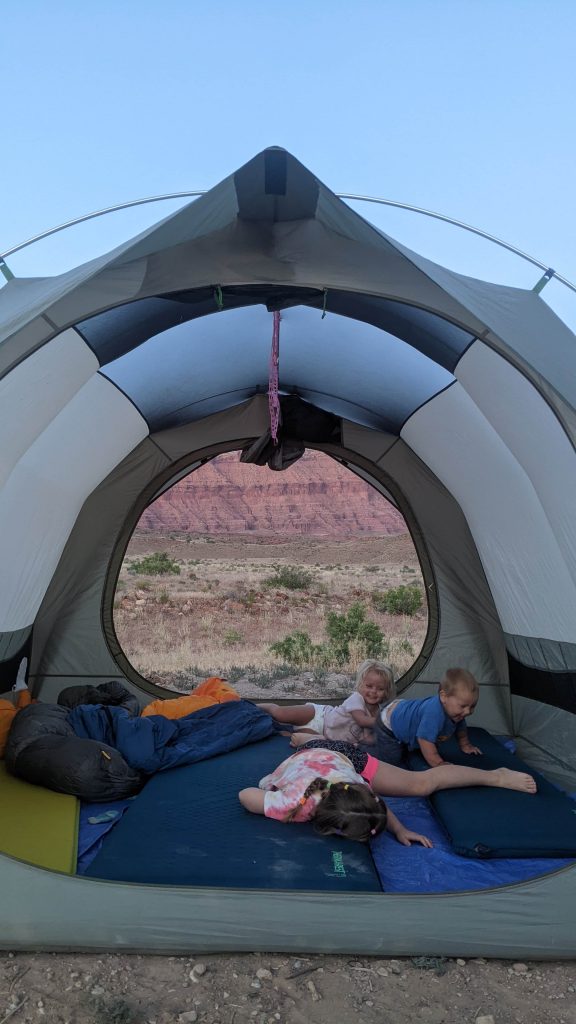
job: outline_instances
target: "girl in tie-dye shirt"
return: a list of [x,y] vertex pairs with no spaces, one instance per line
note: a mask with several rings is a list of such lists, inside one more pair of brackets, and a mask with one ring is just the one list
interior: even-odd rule
[[303,822],[313,819],[315,829],[323,834],[339,834],[351,839],[366,841],[386,828],[407,846],[412,840],[430,846],[429,840],[405,829],[384,803],[371,790],[370,783],[380,764],[375,758],[358,751],[351,744],[335,744],[343,750],[310,748],[303,748],[285,760],[270,774],[260,780],[259,787],[242,790],[239,795],[240,801],[247,810],[283,821]]

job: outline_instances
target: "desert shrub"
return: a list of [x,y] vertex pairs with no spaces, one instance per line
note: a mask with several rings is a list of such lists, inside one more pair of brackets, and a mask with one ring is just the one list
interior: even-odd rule
[[372,596],[372,603],[377,610],[395,615],[405,615],[412,616],[419,610],[423,602],[421,590],[417,586],[409,585],[402,585],[384,592],[375,591]]
[[300,668],[324,663],[329,654],[325,645],[314,644],[308,633],[301,631],[297,631],[288,635],[282,640],[276,642],[270,646],[271,653],[283,659],[286,664]]
[[243,641],[243,635],[238,630],[234,629],[230,629],[225,632],[223,638],[223,642],[225,646],[235,646]]
[[275,566],[275,571],[274,575],[269,577],[264,580],[264,584],[271,587],[279,587],[291,590],[304,590],[308,589],[313,581],[313,576],[311,572],[296,566]]
[[352,642],[362,645],[366,652],[365,657],[378,657],[384,654],[386,645],[383,634],[378,625],[371,620],[366,620],[366,610],[363,604],[356,602],[343,614],[328,612],[326,623],[326,629],[331,647],[334,653],[336,662],[342,664],[348,662],[350,657],[350,646]]
[[388,645],[377,623],[366,619],[366,610],[362,604],[355,602],[345,614],[329,612],[326,618],[327,641],[321,644],[314,644],[307,632],[296,631],[273,644],[269,648],[272,653],[289,664],[299,668],[305,667],[319,669],[339,668],[353,661],[361,661],[368,657],[376,657],[385,656],[388,651]]
[[128,567],[128,572],[135,574],[151,575],[180,574],[181,570],[179,565],[165,552],[156,552],[139,560],[132,561]]
[[169,603],[170,599],[168,594],[167,591],[163,590],[160,594],[158,598],[159,603],[164,605]]

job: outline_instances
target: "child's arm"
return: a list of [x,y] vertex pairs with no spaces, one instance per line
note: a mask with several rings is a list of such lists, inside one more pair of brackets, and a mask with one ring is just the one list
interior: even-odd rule
[[475,746],[470,742],[465,724],[457,728],[456,736],[460,749],[467,754],[481,755],[482,753],[481,749]]
[[240,791],[238,795],[240,801],[243,807],[250,812],[258,814],[264,814],[264,806],[265,792],[259,788],[253,787],[249,787]]
[[401,845],[409,846],[414,842],[419,843],[425,847],[432,848],[433,844],[428,837],[414,832],[406,828],[393,813],[388,807],[387,809],[387,823],[386,828],[396,839]]
[[431,767],[437,767],[448,763],[441,756],[435,743],[429,741],[418,737],[417,741],[422,755],[427,763]]
[[376,722],[376,718],[361,710],[351,710],[349,713],[355,723],[362,727],[374,729]]

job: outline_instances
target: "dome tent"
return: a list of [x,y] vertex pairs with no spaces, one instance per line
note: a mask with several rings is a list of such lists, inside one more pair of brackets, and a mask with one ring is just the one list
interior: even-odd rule
[[[339,418],[340,441],[305,441],[344,462],[394,501],[406,517],[421,558],[429,596],[430,628],[422,653],[405,682],[409,696],[428,695],[448,664],[466,663],[482,684],[478,718],[486,727],[516,735],[522,752],[566,785],[576,770],[576,471],[576,349],[573,335],[535,292],[485,283],[448,271],[400,245],[353,212],[287,152],[271,148],[202,197],[108,254],[57,278],[12,280],[0,292],[1,561],[0,668],[7,689],[23,653],[30,656],[30,683],[40,700],[53,700],[64,685],[128,679],[134,692],[162,693],[133,674],[116,640],[110,616],[116,577],[127,540],[145,506],[175,479],[220,452],[236,449],[264,433],[268,425],[267,390],[272,310],[282,311],[280,388]],[[1,856],[4,883],[2,944],[11,947],[108,949],[111,939],[126,948],[156,950],[305,948],[327,951],[574,955],[575,868],[509,888],[441,897],[253,892],[115,884],[56,874]]]

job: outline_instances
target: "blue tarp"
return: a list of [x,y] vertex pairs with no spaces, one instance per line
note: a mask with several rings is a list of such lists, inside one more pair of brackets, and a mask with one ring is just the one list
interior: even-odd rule
[[550,858],[497,858],[490,860],[479,860],[462,857],[455,853],[444,829],[434,814],[428,800],[416,798],[386,798],[386,803],[406,827],[429,837],[434,845],[431,850],[415,844],[410,847],[401,846],[389,833],[383,833],[370,843],[373,856],[385,892],[412,893],[439,893],[477,890],[506,886],[558,870],[574,862],[570,859]]
[[97,705],[80,705],[68,714],[69,723],[78,737],[100,741],[117,749],[131,767],[148,774],[189,764],[227,752],[264,738],[277,731],[278,727],[269,714],[247,701],[233,701],[197,711],[181,719],[171,720],[162,716],[132,717],[122,708]]

